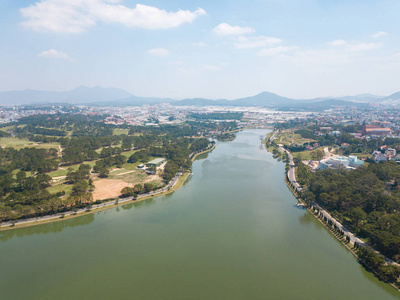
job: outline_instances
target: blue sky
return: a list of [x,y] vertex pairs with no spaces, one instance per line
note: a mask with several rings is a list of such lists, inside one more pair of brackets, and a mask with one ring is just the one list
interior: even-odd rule
[[396,0],[313,0],[199,1],[194,2],[178,0],[171,1],[91,0],[50,0],[26,1],[2,0],[0,4],[0,91],[27,89],[55,90],[59,91],[71,89],[80,85],[124,88],[135,95],[179,98],[198,97],[234,99],[268,91],[295,98],[306,98],[370,93],[387,95],[400,90],[400,18],[400,1]]

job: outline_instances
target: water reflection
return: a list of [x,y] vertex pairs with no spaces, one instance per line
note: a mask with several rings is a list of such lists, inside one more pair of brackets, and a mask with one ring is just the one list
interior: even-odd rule
[[40,225],[30,227],[11,230],[5,231],[0,232],[0,241],[5,242],[15,237],[21,237],[41,234],[58,233],[62,231],[66,228],[86,225],[92,223],[95,219],[94,214],[89,214],[84,216],[78,217],[70,220],[66,220]]
[[209,153],[211,153],[213,150],[210,151],[205,153],[199,154],[201,155],[196,156],[195,160],[207,159],[206,158],[208,157]]
[[[299,218],[300,223],[305,224],[316,224],[316,221],[314,217],[310,215],[310,213],[305,210],[304,214],[302,214]],[[293,206],[297,208],[298,209],[302,209],[302,210],[304,209],[300,207],[296,207],[296,205]]]
[[142,200],[137,202],[133,202],[132,204],[135,208],[144,207],[149,207],[147,206],[153,205],[155,204],[154,197],[144,200]]

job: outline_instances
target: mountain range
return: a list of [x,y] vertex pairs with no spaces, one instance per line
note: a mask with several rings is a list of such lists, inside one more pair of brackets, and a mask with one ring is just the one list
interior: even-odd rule
[[335,97],[308,99],[294,99],[280,96],[276,94],[268,92],[263,92],[254,96],[230,100],[223,99],[215,100],[201,98],[197,98],[178,100],[167,98],[141,97],[135,96],[125,90],[116,88],[90,87],[81,86],[71,90],[63,92],[31,90],[12,91],[0,92],[0,105],[23,105],[56,104],[58,103],[75,105],[80,104],[121,106],[129,106],[149,104],[169,103],[173,105],[180,106],[196,105],[197,106],[252,106],[269,107],[284,110],[307,110],[316,111],[328,109],[334,106],[345,106],[366,107],[371,103],[383,103],[387,102],[391,103],[400,101],[400,92],[384,97],[368,94],[364,94],[353,96]]

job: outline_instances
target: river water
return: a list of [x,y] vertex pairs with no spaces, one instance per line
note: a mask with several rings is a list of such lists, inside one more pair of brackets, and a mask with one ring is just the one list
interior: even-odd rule
[[261,147],[260,135],[265,135],[266,130],[247,130],[237,134],[236,141],[219,143],[214,151],[201,157],[193,163],[193,174],[182,188],[173,194],[69,220],[0,233],[0,299],[230,299],[400,299],[400,294],[365,270],[349,252],[306,211],[295,207],[296,201],[284,183],[284,164],[273,159],[271,154]]

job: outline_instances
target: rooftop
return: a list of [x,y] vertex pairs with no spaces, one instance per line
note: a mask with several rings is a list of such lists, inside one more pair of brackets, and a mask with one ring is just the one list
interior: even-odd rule
[[154,159],[151,161],[147,163],[149,164],[159,164],[165,161],[165,158],[158,158]]

